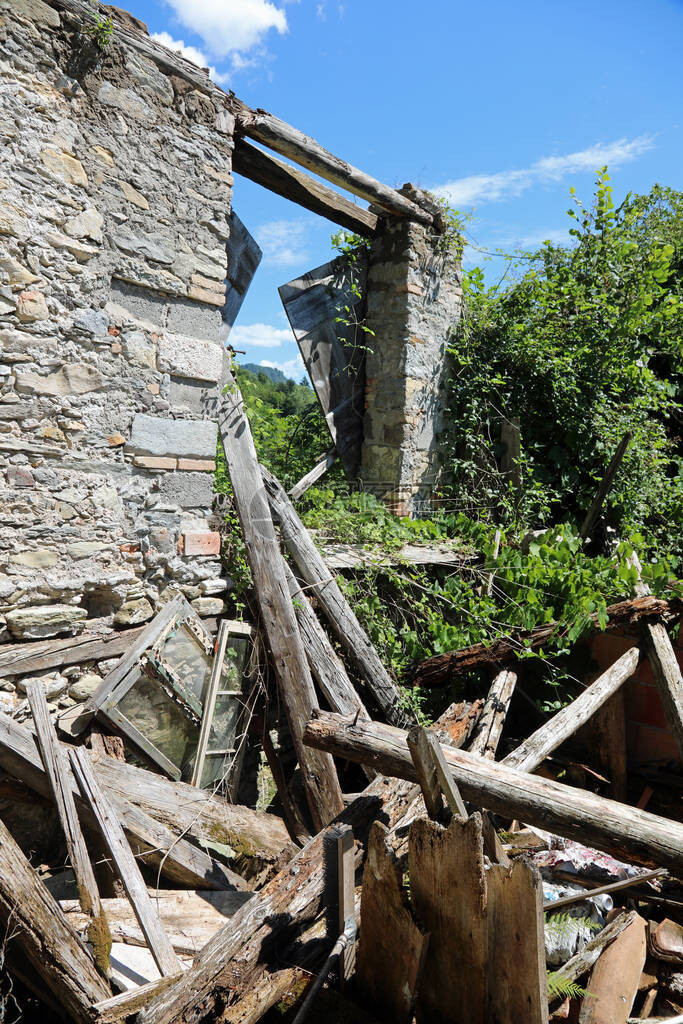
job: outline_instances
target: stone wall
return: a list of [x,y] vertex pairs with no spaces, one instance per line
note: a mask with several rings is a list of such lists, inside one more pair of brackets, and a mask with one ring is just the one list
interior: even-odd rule
[[460,317],[462,296],[460,267],[450,254],[444,253],[444,237],[413,222],[391,222],[373,243],[370,255],[367,288],[367,326],[375,333],[369,337],[366,367],[366,405],[361,470],[362,484],[402,515],[418,511],[431,503],[439,479],[438,434],[443,425],[444,384],[447,371],[447,348],[450,332]]
[[37,0],[0,0],[0,511],[0,642],[40,638],[147,621],[174,588],[182,590],[202,615],[222,611],[218,537],[210,517],[216,437],[215,411],[225,368],[221,331],[232,184],[230,118],[223,115],[221,132],[210,96],[179,77],[162,73],[155,64],[119,43],[115,25],[112,43],[99,55],[76,19]]

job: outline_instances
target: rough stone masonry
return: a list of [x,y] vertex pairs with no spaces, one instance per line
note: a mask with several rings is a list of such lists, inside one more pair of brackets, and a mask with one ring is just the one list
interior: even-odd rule
[[[143,623],[171,593],[181,590],[201,614],[218,614],[223,608],[218,536],[211,519],[212,484],[217,432],[215,412],[225,367],[221,330],[231,198],[231,137],[215,127],[216,111],[208,95],[117,42],[116,31],[106,51],[99,54],[77,19],[38,0],[1,0],[0,5],[0,512],[0,643],[58,636],[96,627]],[[89,695],[79,676],[91,677],[87,667],[43,681],[66,704]],[[6,681],[1,697],[10,702],[13,684]]]
[[[145,623],[171,595],[181,591],[202,616],[223,612],[219,535],[211,511],[218,399],[228,371],[223,342],[230,243],[234,119],[231,101],[201,70],[149,41],[143,24],[115,7],[101,9],[115,20],[111,39],[101,48],[92,35],[93,12],[78,0],[0,0],[0,455],[0,645]],[[438,445],[447,336],[461,309],[459,267],[444,257],[438,232],[399,218],[385,217],[370,254],[367,293],[368,324],[375,333],[368,355],[361,481],[401,513],[415,510],[430,497],[438,476]],[[64,707],[88,698],[108,664],[74,666],[42,677],[47,692]],[[0,709],[16,711],[15,683],[0,681]],[[419,203],[435,203],[410,185],[402,191]]]

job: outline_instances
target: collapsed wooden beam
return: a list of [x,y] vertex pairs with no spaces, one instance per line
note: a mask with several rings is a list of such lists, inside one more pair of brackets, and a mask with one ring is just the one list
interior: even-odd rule
[[236,138],[232,159],[232,171],[281,196],[361,236],[373,237],[377,232],[377,216],[352,202],[330,188],[310,177],[302,171],[275,158],[240,138]]
[[485,701],[481,716],[475,732],[468,749],[473,753],[478,754],[489,759],[494,759],[505,722],[506,717],[517,681],[517,673],[507,670],[501,670],[494,678]]
[[333,445],[324,455],[320,457],[313,468],[307,473],[290,489],[289,494],[290,499],[294,502],[298,500],[309,488],[321,478],[334,463],[337,457],[336,450]]
[[64,833],[69,860],[75,876],[81,908],[89,919],[87,934],[93,950],[96,963],[102,974],[108,977],[110,969],[109,957],[112,941],[106,915],[103,909],[95,876],[77,814],[74,794],[70,785],[66,752],[59,742],[50,718],[45,692],[41,683],[28,683],[26,690],[36,729],[38,746],[52,792],[61,826]]
[[74,1021],[89,1024],[91,1004],[110,997],[112,992],[96,967],[89,952],[67,920],[59,905],[30,865],[4,824],[0,820],[0,918],[5,928],[9,950],[16,944],[58,1002]]
[[369,720],[370,716],[355,690],[341,662],[317,617],[306,594],[287,563],[283,560],[284,567],[290,594],[294,603],[295,611],[306,653],[313,674],[331,709],[341,714],[350,715],[358,714],[362,718]]
[[[323,843],[326,832],[317,835],[204,946],[185,975],[152,1000],[137,1018],[137,1024],[164,1024],[208,1018],[224,1007],[229,993],[231,1014],[246,999],[267,971],[272,952],[293,939],[304,926],[311,923],[324,908],[325,875],[323,865]],[[338,817],[337,823],[351,825],[357,840],[365,842],[371,822],[379,817],[390,827],[402,818],[406,802],[414,787],[379,777]]]
[[136,860],[131,850],[115,811],[99,784],[85,748],[79,747],[69,751],[71,765],[84,799],[89,805],[107,849],[112,858],[153,957],[161,974],[167,976],[175,976],[181,969],[181,964],[162,925],[148,892]]
[[635,673],[642,655],[636,646],[627,651],[573,701],[558,712],[523,743],[502,760],[502,764],[524,772],[533,772],[543,760],[588,721],[593,715]]
[[[455,651],[432,656],[418,664],[413,675],[414,685],[428,688],[446,686],[456,674],[492,665],[498,667],[515,662],[519,653],[544,647],[551,639],[565,637],[569,628],[557,622],[537,626],[530,631],[520,631],[489,643],[483,642]],[[649,596],[641,596],[616,603],[606,609],[607,621],[605,632],[630,627],[639,622],[657,618],[670,619],[679,614],[683,605],[679,599],[668,601]],[[592,632],[599,632],[598,615],[592,615]]]
[[316,141],[292,126],[263,110],[253,110],[235,98],[232,105],[237,118],[236,133],[245,135],[337,185],[370,202],[393,215],[410,219],[429,226],[433,223],[432,215],[404,196],[369,175],[329,152]]
[[363,629],[278,480],[265,468],[261,467],[266,492],[274,515],[279,522],[283,540],[295,563],[300,576],[318,602],[341,644],[358,669],[379,707],[390,721],[405,725],[408,715],[400,706],[400,691],[384,667],[371,641]]
[[343,808],[342,794],[333,759],[327,755],[307,749],[302,738],[306,720],[318,704],[286,579],[279,546],[241,393],[235,380],[231,377],[219,410],[219,426],[262,623],[272,657],[274,668],[301,772],[305,793],[316,831],[332,820]]
[[290,844],[290,838],[282,819],[276,815],[254,810],[242,805],[229,803],[218,794],[172,780],[108,756],[99,756],[95,762],[98,779],[108,793],[119,801],[125,800],[176,833],[203,843],[219,842],[235,851],[230,863],[242,877],[249,879],[272,867],[282,858],[283,852]]
[[[619,858],[647,865],[665,866],[678,876],[683,869],[683,824],[669,820],[564,784],[520,772],[505,765],[448,747],[443,747],[444,758],[466,800],[511,818],[516,818],[605,851]],[[370,765],[384,774],[414,780],[416,775],[407,744],[405,731],[381,723],[359,721],[354,724],[333,713],[317,712],[306,727],[305,742],[343,758]]]
[[[237,887],[246,888],[244,880],[180,836],[180,829],[176,832],[165,826],[132,802],[135,793],[124,788],[123,792],[108,791],[129,838],[135,845],[135,852],[143,855],[146,862],[158,866],[162,874],[180,885],[188,885],[194,888],[226,889]],[[24,782],[41,795],[51,798],[50,786],[33,735],[26,729],[0,712],[0,765],[5,771]],[[96,828],[96,821],[83,801],[73,776],[69,772],[69,783],[76,800],[81,821],[91,828]],[[151,773],[143,773],[155,778]]]

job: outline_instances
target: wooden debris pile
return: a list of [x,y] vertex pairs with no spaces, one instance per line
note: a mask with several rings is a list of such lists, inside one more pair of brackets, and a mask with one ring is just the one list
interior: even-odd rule
[[[440,656],[419,667],[421,684],[435,686],[472,664],[494,664],[489,694],[448,708],[428,731],[416,725],[399,692],[279,482],[260,466],[236,384],[223,397],[220,426],[254,586],[261,649],[250,627],[221,622],[215,639],[180,598],[170,602],[150,625],[115,641],[118,658],[88,706],[57,731],[39,683],[26,684],[30,719],[0,718],[1,794],[55,809],[69,868],[33,867],[13,830],[0,822],[0,924],[3,930],[0,1002],[27,997],[41,1015],[92,1023],[134,1019],[140,1024],[221,1020],[231,1022],[340,1020],[464,1024],[543,1024],[551,1020],[614,1024],[683,1014],[683,824],[675,818],[558,780],[546,761],[619,692],[645,657],[650,665],[675,739],[683,752],[683,681],[666,628],[676,609],[642,592],[610,609],[610,623],[636,622],[643,635],[568,706],[511,748],[507,715],[519,689],[518,638]],[[254,696],[255,667],[272,674],[295,754],[298,772],[283,767],[266,724],[261,736],[284,818],[236,804],[245,714],[266,714]],[[22,655],[24,667],[34,658],[68,659],[69,644]],[[128,762],[135,750],[148,767]]]

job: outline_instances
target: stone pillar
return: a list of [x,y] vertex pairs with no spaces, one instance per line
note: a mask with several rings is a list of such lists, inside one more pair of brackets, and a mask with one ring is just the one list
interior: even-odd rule
[[380,498],[400,515],[415,513],[431,501],[439,477],[438,434],[442,428],[449,334],[461,315],[461,269],[458,260],[443,250],[442,236],[410,221],[392,221],[373,243],[370,256],[367,289],[367,325],[375,334],[367,336],[366,405],[360,478],[365,489]]

